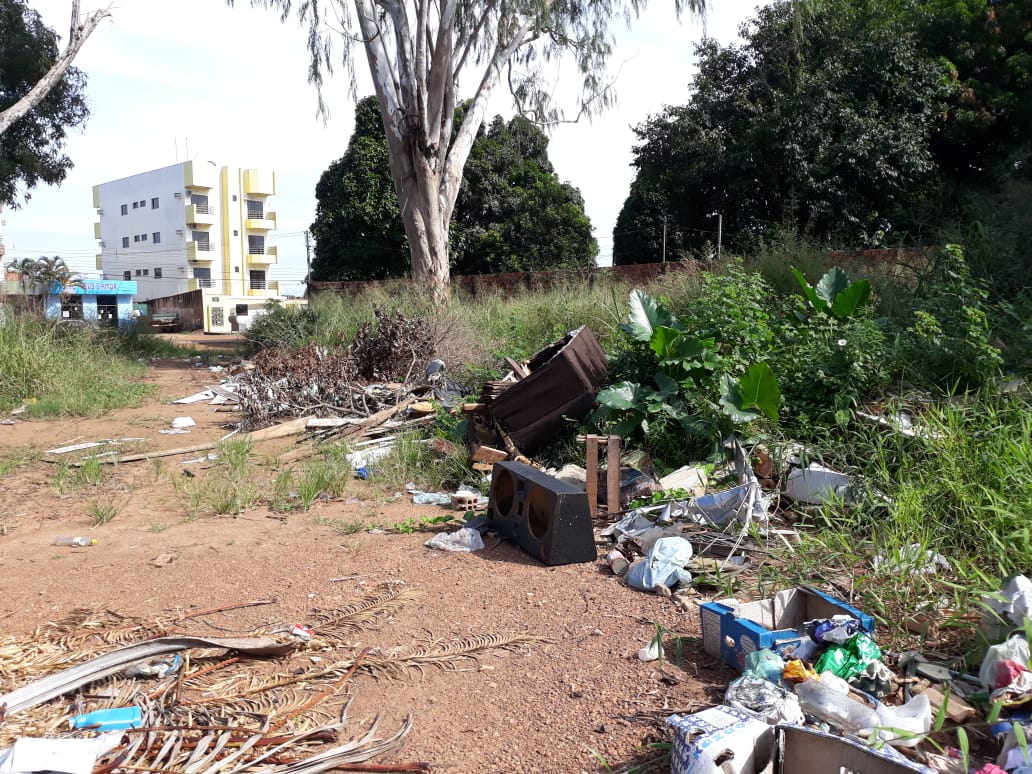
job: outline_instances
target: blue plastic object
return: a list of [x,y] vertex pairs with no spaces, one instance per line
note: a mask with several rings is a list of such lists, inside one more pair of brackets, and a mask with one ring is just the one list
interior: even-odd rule
[[142,712],[140,708],[134,706],[102,710],[98,710],[93,712],[73,717],[71,721],[72,727],[76,729],[88,729],[101,731],[116,730],[139,727],[142,723]]

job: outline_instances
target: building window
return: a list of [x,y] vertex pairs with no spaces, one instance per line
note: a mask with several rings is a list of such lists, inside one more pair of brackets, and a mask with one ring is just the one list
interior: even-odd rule
[[145,208],[146,206],[146,200],[140,200],[139,203],[139,207],[141,208]]
[[123,280],[126,281],[130,281],[132,276],[131,270],[127,270],[123,272]]
[[149,269],[146,269],[146,268],[142,270],[143,276],[148,276],[149,274]]
[[162,268],[157,266],[154,270],[154,278],[162,278]]
[[248,254],[253,255],[265,255],[265,237],[257,235],[248,235]]
[[264,219],[264,203],[259,200],[246,200],[247,212],[247,219]]
[[194,277],[197,281],[198,287],[203,288],[212,288],[212,282],[209,268],[194,268],[193,273]]
[[148,240],[148,236],[145,232],[144,234],[140,235],[141,241],[147,242],[146,241]]
[[152,243],[157,244],[161,242],[161,237],[160,232],[153,232],[152,235]]
[[235,310],[235,314],[238,316],[247,316],[249,313],[249,308],[247,304],[237,304]]
[[140,236],[138,235],[134,235],[133,237],[133,241],[138,243],[140,240]]
[[135,200],[132,204],[133,209],[138,209],[139,203],[136,201]]
[[251,270],[249,273],[249,288],[255,290],[267,290],[266,275],[265,271],[255,270]]
[[141,276],[142,273],[140,269],[136,269],[135,274],[137,277]]
[[129,237],[127,236],[122,238],[122,244],[123,248],[128,248],[129,246]]
[[156,210],[159,206],[159,197],[155,197],[151,199],[151,208]]
[[126,204],[122,204],[121,207],[121,215],[124,215],[123,216],[128,214],[128,205]]
[[233,236],[238,236],[239,234],[238,230],[234,229],[233,232]]

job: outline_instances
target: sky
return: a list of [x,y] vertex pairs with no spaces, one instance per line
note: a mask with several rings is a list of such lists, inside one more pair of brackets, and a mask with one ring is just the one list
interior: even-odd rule
[[[354,104],[346,76],[339,72],[324,84],[323,95],[331,113],[326,121],[316,116],[316,90],[307,83],[306,33],[293,18],[283,23],[276,12],[251,8],[248,0],[238,0],[234,9],[221,0],[179,0],[168,4],[147,0],[117,0],[111,14],[89,38],[73,64],[85,72],[91,116],[83,131],[72,130],[65,149],[75,165],[60,187],[38,186],[20,209],[3,211],[7,259],[59,255],[84,276],[96,276],[95,255],[100,251],[93,234],[92,186],[191,159],[235,167],[275,170],[278,190],[269,207],[277,212],[279,229],[270,236],[279,247],[280,262],[274,273],[285,293],[302,294],[306,262],[304,233],[315,216],[315,185],[324,169],[344,154],[353,129]],[[599,265],[611,264],[613,227],[632,180],[633,127],[670,104],[687,103],[696,42],[705,34],[727,43],[737,39],[738,26],[752,14],[758,0],[713,0],[706,22],[674,14],[672,1],[657,0],[628,28],[619,22],[615,30],[618,46],[612,61],[618,105],[598,119],[560,125],[550,131],[549,156],[560,180],[579,187],[600,248]],[[71,0],[28,0],[64,39],[68,29]],[[357,65],[359,97],[373,93],[363,54]],[[488,115],[512,116],[513,110],[500,87]],[[469,77],[458,89],[466,97],[476,81]],[[559,92],[571,85],[558,70]],[[100,6],[84,0],[83,12]]]

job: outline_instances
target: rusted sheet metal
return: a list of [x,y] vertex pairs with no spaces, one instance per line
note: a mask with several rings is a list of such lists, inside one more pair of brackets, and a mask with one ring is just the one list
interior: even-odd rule
[[535,354],[528,362],[529,375],[507,389],[490,404],[490,411],[523,453],[531,455],[553,438],[564,417],[583,419],[594,406],[597,394],[607,373],[606,355],[591,329],[582,326]]

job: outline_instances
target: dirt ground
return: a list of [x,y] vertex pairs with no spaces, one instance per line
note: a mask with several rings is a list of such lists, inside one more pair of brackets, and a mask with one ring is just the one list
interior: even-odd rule
[[[486,551],[457,555],[425,548],[428,532],[363,531],[342,535],[341,520],[388,525],[440,511],[393,498],[372,483],[355,480],[342,498],[283,516],[259,507],[237,517],[188,518],[183,493],[174,483],[191,455],[112,466],[103,483],[80,483],[63,468],[37,459],[40,452],[53,447],[103,438],[141,437],[143,450],[165,449],[216,440],[235,417],[204,404],[173,405],[169,402],[219,381],[208,369],[183,360],[156,363],[147,377],[156,394],[142,405],[94,419],[26,421],[0,426],[0,459],[18,462],[0,481],[0,634],[25,633],[78,607],[109,608],[120,613],[148,616],[275,597],[277,604],[193,620],[180,631],[218,637],[271,620],[304,622],[313,608],[345,605],[391,581],[422,594],[419,602],[399,610],[380,628],[358,634],[354,646],[394,646],[491,633],[520,632],[548,639],[517,652],[491,651],[468,671],[427,670],[422,677],[388,681],[357,674],[349,686],[356,693],[351,715],[359,720],[383,713],[383,730],[392,730],[409,714],[415,725],[402,749],[375,762],[428,761],[436,772],[595,772],[639,760],[647,743],[667,739],[662,719],[673,711],[692,711],[719,701],[732,673],[700,650],[698,612],[681,613],[669,598],[637,592],[621,584],[600,562],[545,568],[512,545],[489,537]],[[655,633],[656,624],[687,639],[682,658],[643,664],[636,655]],[[109,523],[93,527],[89,514],[90,503],[116,502],[121,509]],[[159,435],[179,415],[193,416],[197,424],[188,435]],[[98,544],[84,549],[53,546],[55,536],[88,535]],[[291,445],[290,439],[258,447],[262,457]]]

